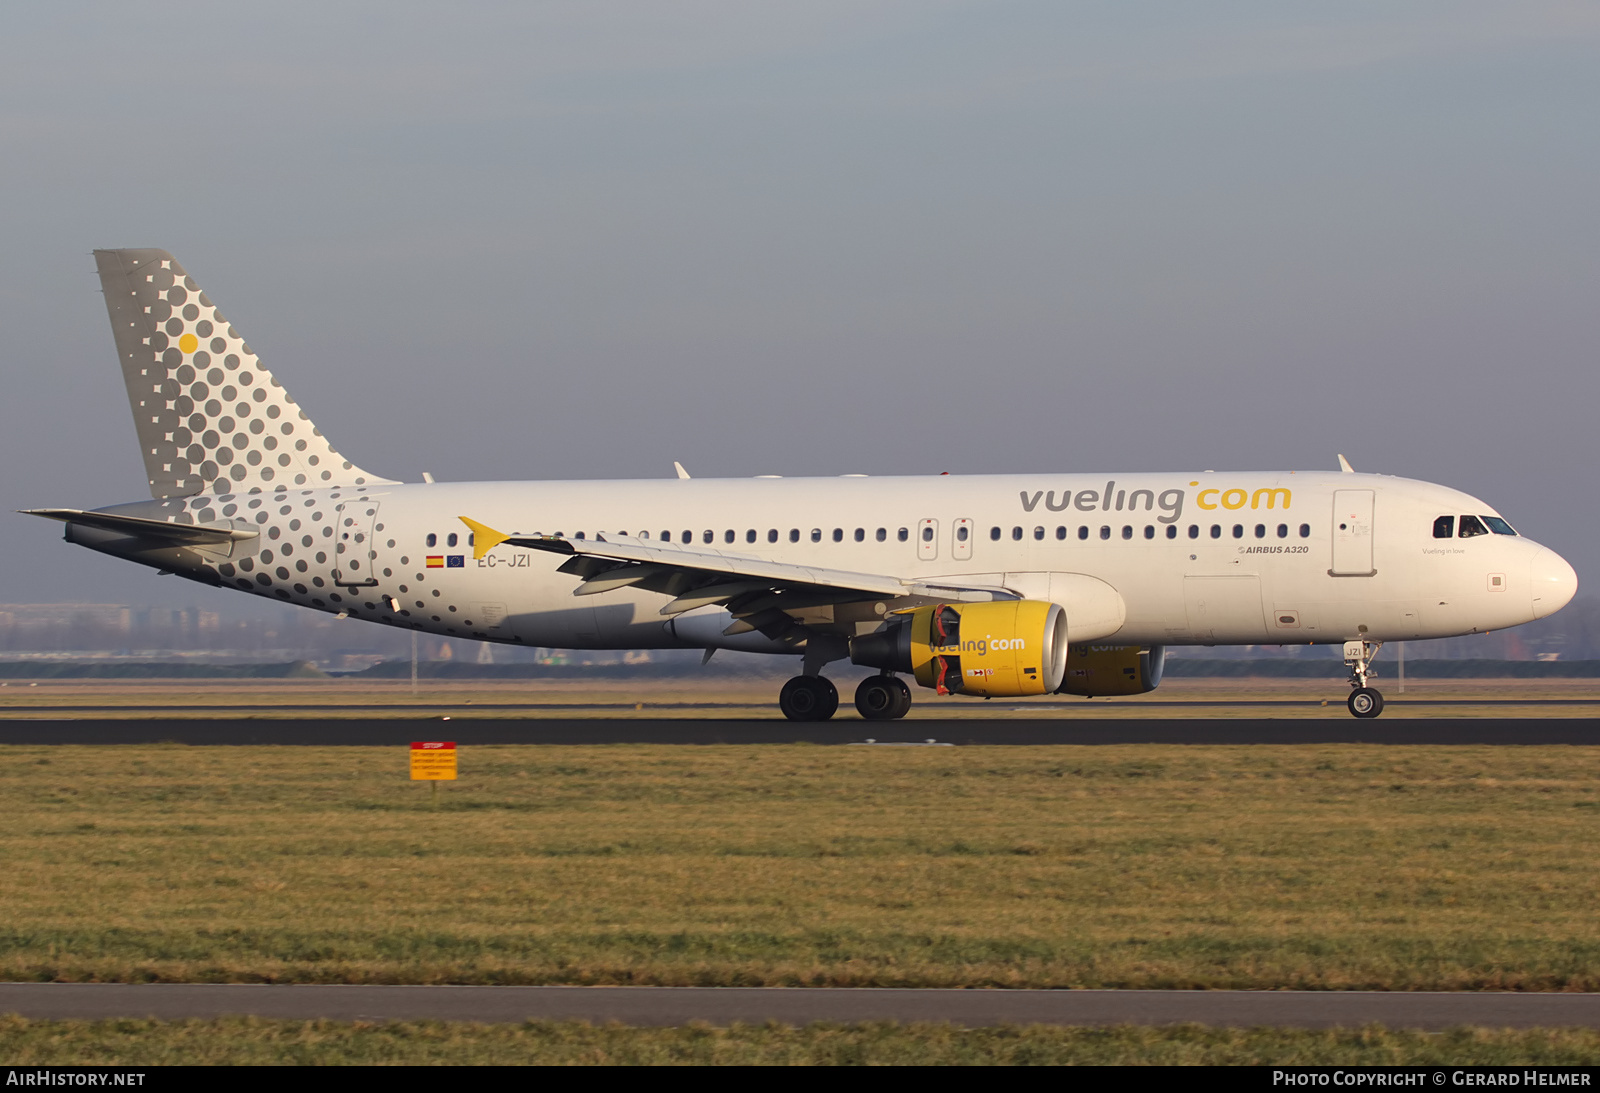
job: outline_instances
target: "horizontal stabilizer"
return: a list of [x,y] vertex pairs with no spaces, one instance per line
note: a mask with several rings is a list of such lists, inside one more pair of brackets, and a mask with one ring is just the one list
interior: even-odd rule
[[49,508],[51,509],[17,510],[22,513],[59,521],[182,546],[204,547],[231,543],[259,538],[259,532],[218,525],[184,524],[144,518],[81,510]]

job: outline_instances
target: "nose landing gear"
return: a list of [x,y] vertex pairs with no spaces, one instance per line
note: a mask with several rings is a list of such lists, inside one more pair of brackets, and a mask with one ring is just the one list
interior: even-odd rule
[[1381,714],[1384,704],[1383,696],[1377,689],[1367,686],[1371,662],[1383,644],[1359,640],[1345,642],[1344,647],[1344,659],[1351,672],[1349,683],[1353,689],[1347,700],[1348,709],[1353,716],[1365,719],[1376,718]]

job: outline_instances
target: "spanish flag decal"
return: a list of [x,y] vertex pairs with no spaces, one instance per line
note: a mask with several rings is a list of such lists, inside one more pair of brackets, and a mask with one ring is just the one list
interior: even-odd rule
[[443,568],[445,565],[444,556],[426,556],[426,568]]

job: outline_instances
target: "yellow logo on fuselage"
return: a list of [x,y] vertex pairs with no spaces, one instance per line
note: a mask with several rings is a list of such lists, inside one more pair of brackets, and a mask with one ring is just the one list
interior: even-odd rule
[[[1023,512],[1032,513],[1041,503],[1048,512],[1061,512],[1070,509],[1090,513],[1128,512],[1161,510],[1155,518],[1158,523],[1173,524],[1180,520],[1188,493],[1182,488],[1166,489],[1157,494],[1153,488],[1119,489],[1115,480],[1106,481],[1104,489],[1061,490],[1058,502],[1057,491],[1022,490],[1019,496]],[[1291,490],[1283,487],[1264,487],[1252,491],[1241,488],[1210,488],[1200,491],[1194,500],[1204,510],[1252,508],[1287,509],[1291,506]],[[1200,481],[1189,481],[1188,486],[1199,487]]]
[[1265,498],[1265,508],[1274,509],[1281,496],[1283,509],[1289,509],[1291,502],[1291,491],[1285,487],[1256,489],[1253,494],[1244,489],[1236,488],[1224,490],[1213,488],[1203,490],[1195,497],[1198,507],[1208,510],[1224,509],[1237,510],[1245,507],[1247,501],[1251,509],[1260,509]]

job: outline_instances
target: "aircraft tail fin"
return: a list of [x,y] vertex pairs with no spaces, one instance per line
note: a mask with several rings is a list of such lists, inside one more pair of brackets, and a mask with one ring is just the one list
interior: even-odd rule
[[152,495],[161,498],[208,492],[220,494],[260,492],[297,487],[379,484],[390,482],[361,470],[335,450],[170,253],[153,249],[95,250],[98,268]]

